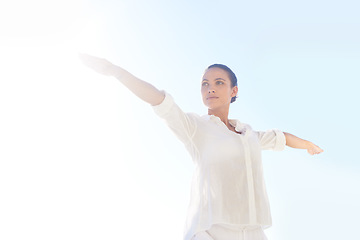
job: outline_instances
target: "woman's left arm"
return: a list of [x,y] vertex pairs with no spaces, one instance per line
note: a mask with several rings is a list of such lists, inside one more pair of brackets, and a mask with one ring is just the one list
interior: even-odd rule
[[286,140],[286,145],[293,148],[303,149],[307,149],[308,153],[312,155],[317,154],[318,154],[324,151],[319,147],[313,143],[309,141],[302,139],[291,134],[286,132],[284,132],[284,133]]

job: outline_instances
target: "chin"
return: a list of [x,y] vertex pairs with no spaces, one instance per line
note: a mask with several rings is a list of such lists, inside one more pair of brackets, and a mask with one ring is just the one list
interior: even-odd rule
[[215,110],[221,108],[220,106],[208,105],[205,106],[210,110]]

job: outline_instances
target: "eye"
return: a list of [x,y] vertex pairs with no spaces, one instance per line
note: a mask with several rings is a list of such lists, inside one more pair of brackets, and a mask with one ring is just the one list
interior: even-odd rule
[[217,81],[216,83],[217,85],[221,85],[225,83],[222,81]]
[[203,86],[207,86],[209,84],[207,82],[203,82],[202,85]]

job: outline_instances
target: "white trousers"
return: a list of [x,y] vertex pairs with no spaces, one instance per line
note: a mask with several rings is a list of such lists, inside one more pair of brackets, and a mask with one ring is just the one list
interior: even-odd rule
[[232,230],[234,229],[227,228],[221,225],[211,225],[213,226],[209,229],[205,231],[200,232],[196,233],[192,239],[193,240],[267,240],[267,238],[262,228],[260,227],[243,229],[241,230]]

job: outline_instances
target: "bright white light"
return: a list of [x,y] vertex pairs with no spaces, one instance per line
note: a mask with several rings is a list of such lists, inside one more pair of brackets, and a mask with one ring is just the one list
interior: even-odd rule
[[114,79],[103,77],[88,69],[80,63],[77,55],[79,51],[93,53],[102,51],[97,41],[100,30],[96,27],[98,23],[79,14],[81,1],[12,1],[3,8],[0,22],[4,26],[0,46],[0,80],[0,132],[1,158],[0,167],[0,224],[2,228],[0,239],[93,239],[108,238],[122,225],[126,224],[123,219],[129,219],[134,212],[128,206],[134,203],[134,199],[124,197],[119,189],[126,187],[130,189],[138,184],[130,180],[129,166],[125,160],[132,161],[130,153],[137,151],[130,147],[123,148],[125,141],[131,141],[137,134],[137,130],[129,128],[125,129],[120,126],[130,124],[138,126],[137,122],[130,115],[126,118],[120,115],[124,112],[131,112],[131,102],[119,109],[119,101],[124,101],[129,93]]

